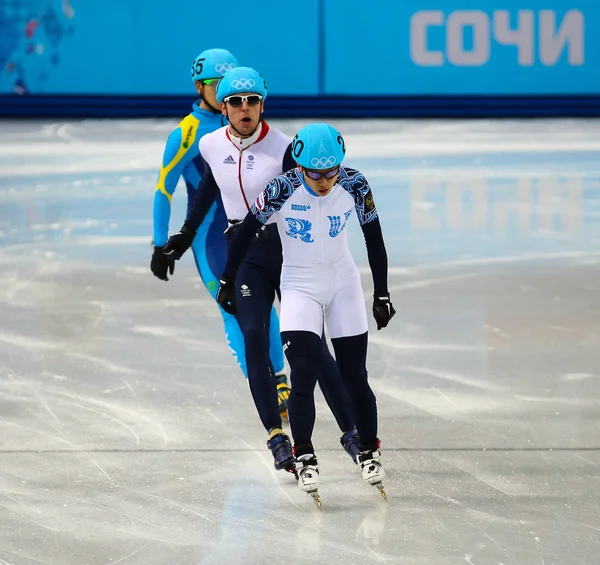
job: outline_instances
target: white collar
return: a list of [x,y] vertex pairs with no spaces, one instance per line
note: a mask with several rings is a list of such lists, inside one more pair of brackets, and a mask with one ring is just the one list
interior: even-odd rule
[[262,131],[262,120],[258,126],[255,132],[251,136],[246,138],[242,138],[235,136],[232,132],[230,128],[228,128],[229,137],[232,143],[241,151],[245,150],[247,148],[251,145],[256,142]]

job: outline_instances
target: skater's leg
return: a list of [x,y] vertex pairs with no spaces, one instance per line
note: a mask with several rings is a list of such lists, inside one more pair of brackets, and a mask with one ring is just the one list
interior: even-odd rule
[[325,314],[328,330],[331,336],[338,366],[352,401],[356,423],[361,445],[375,446],[377,442],[377,410],[375,397],[368,383],[366,364],[368,333],[367,315],[358,270],[352,269],[342,286],[337,288],[334,297],[327,306]]
[[[288,380],[285,369],[284,354],[281,344],[280,331],[280,321],[274,305],[271,310],[270,317],[269,340],[270,338],[270,357],[276,380],[279,408],[282,419],[288,420],[288,409],[287,407],[290,391]],[[281,243],[276,224],[270,224],[266,230],[266,236],[262,243],[263,248],[273,259],[270,263],[269,275],[271,283],[275,290],[278,299],[281,300],[280,287],[281,263],[282,252]]]
[[317,490],[319,486],[319,472],[318,463],[311,440],[315,419],[314,390],[321,367],[320,337],[309,331],[284,331],[281,335],[286,348],[285,352],[290,366],[291,392],[288,405],[291,431],[294,440],[295,468],[298,479],[298,485],[301,490],[311,494],[316,504],[320,507],[321,503]]
[[340,443],[356,464],[357,461],[357,455],[359,451],[359,436],[355,426],[355,421],[352,403],[346,385],[341,378],[337,364],[330,352],[324,334],[321,341],[322,345],[322,364],[323,368],[319,378],[319,385],[327,403],[335,418],[342,433],[340,439]]
[[284,356],[283,350],[281,345],[280,328],[279,318],[274,305],[271,309],[270,317],[269,336],[270,348],[269,350],[271,362],[276,375],[280,375],[285,371]]
[[244,259],[236,277],[237,303],[238,312],[236,317],[244,337],[249,386],[256,407],[264,427],[270,433],[274,430],[281,430],[282,425],[278,408],[276,388],[269,357],[269,337],[268,330],[270,311],[275,293],[263,271],[250,262]]
[[332,340],[341,374],[347,384],[351,396],[353,400],[357,419],[357,427],[360,438],[359,452],[356,459],[361,468],[363,478],[369,483],[378,487],[382,495],[387,498],[381,482],[386,474],[380,461],[379,440],[377,436],[377,409],[375,396],[368,382],[366,366],[367,338],[367,333],[355,336],[338,338]]
[[244,338],[235,316],[228,314],[221,307],[221,312],[223,320],[226,340],[230,350],[234,358],[237,362],[245,377],[248,378]]
[[318,382],[325,399],[335,418],[340,429],[344,434],[353,430],[355,424],[351,401],[345,383],[342,381],[336,361],[332,356],[327,345],[325,334],[321,339],[322,361],[322,370],[319,377]]
[[295,446],[297,456],[307,453],[314,452],[311,442],[315,419],[314,389],[321,369],[321,355],[320,336],[308,331],[282,331],[281,336],[283,344],[286,346],[285,353],[290,366],[291,392],[288,404],[291,431]]
[[360,437],[360,451],[357,456],[357,461],[360,465],[363,479],[378,488],[385,499],[386,495],[381,482],[386,475],[380,460],[376,398],[368,382],[366,363],[368,337],[366,311],[359,275],[356,271],[353,277],[349,275],[344,286],[337,291],[326,312],[327,325],[332,337],[332,342],[341,376],[346,384],[353,403],[357,427]]
[[290,367],[291,392],[288,404],[291,432],[296,444],[310,444],[315,415],[314,398],[314,388],[320,372],[322,359],[321,338],[323,326],[323,307],[305,291],[281,286],[281,334],[284,351]]
[[288,420],[288,403],[290,392],[287,376],[285,372],[284,355],[281,343],[279,319],[274,305],[271,310],[269,336],[270,346],[270,356],[271,362],[276,379],[279,412],[283,420]]
[[[225,266],[225,261],[227,254],[227,241],[223,232],[226,228],[227,224],[222,204],[219,197],[209,211],[201,225],[193,242],[192,249],[197,269],[205,287],[216,302],[216,295],[219,285],[218,280]],[[242,333],[234,316],[225,312],[217,303],[221,315],[223,320],[226,340],[231,352],[243,373],[247,378],[247,371],[244,341]]]
[[377,434],[377,409],[375,396],[368,382],[366,364],[368,335],[366,332],[360,335],[346,337],[334,338],[332,342],[340,372],[352,399],[356,418],[356,426],[359,433],[361,448],[376,448],[378,443]]
[[[216,303],[223,320],[226,342],[235,360],[246,378],[248,378],[244,338],[241,330],[235,316],[229,314],[223,310],[221,306]],[[212,278],[208,278],[208,283],[205,282],[207,274],[201,258],[194,248],[193,249],[198,270],[207,289],[214,298],[216,298],[216,292],[218,288],[218,278],[216,283]]]

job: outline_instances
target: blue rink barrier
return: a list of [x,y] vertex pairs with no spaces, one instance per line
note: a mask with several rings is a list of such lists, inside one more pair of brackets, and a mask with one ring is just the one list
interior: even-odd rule
[[[276,96],[269,97],[266,107],[265,117],[332,118],[350,117],[355,118],[438,118],[442,117],[465,118],[506,117],[600,117],[600,95],[522,96],[314,96],[310,97]],[[0,95],[0,118],[27,117],[118,118],[181,117],[186,115],[195,99],[187,96],[100,96],[78,95],[60,96],[30,95],[26,96]]]
[[[187,114],[195,90],[190,78],[190,64],[203,48],[224,47],[236,55],[240,64],[258,69],[268,84],[267,116],[289,117],[497,117],[600,116],[600,2],[596,0],[479,0],[426,0],[416,3],[381,0],[375,4],[352,0],[305,0],[301,3],[260,0],[260,29],[274,32],[257,34],[252,42],[243,34],[222,33],[226,24],[204,25],[196,1],[187,0],[171,3],[142,0],[95,2],[80,0],[59,1],[13,0],[0,3],[0,116],[79,117],[124,117],[181,116]],[[247,0],[228,0],[228,14],[245,13]],[[301,35],[288,34],[291,21]]]

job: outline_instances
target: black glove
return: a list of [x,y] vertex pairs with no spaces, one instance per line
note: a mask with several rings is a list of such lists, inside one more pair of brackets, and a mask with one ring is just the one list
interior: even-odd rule
[[374,295],[373,310],[373,315],[377,323],[377,330],[380,330],[386,327],[396,312],[391,302],[389,293],[386,293],[379,296]]
[[154,275],[161,280],[168,281],[167,270],[172,276],[174,272],[174,260],[164,255],[163,251],[163,247],[155,246],[151,261],[151,270]]
[[234,281],[222,276],[219,281],[220,285],[217,292],[216,299],[226,313],[234,315],[237,313],[236,298],[236,293]]
[[179,232],[169,238],[163,249],[163,253],[170,258],[174,260],[179,260],[184,253],[189,249],[193,242],[196,232],[184,225]]

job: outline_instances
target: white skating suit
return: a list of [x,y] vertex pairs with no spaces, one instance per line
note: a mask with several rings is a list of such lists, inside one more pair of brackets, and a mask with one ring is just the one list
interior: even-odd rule
[[[263,120],[255,133],[249,138],[242,139],[231,136],[226,126],[204,136],[200,139],[200,151],[209,168],[213,178],[209,178],[207,190],[213,196],[219,189],[229,223],[243,220],[254,201],[267,184],[275,177],[281,174],[284,155],[292,140],[279,130],[270,127]],[[189,218],[195,221],[199,210],[193,210]],[[195,203],[194,208],[201,208],[203,212],[208,211],[206,205],[197,207]],[[206,202],[209,206],[214,199],[209,198]]]
[[347,222],[355,210],[361,226],[377,219],[377,213],[370,188],[364,176],[356,170],[342,167],[337,183],[326,196],[317,196],[305,183],[302,175],[297,168],[272,180],[250,209],[256,219],[265,224],[274,216],[277,222],[283,249],[283,265],[281,279],[281,308],[280,317],[281,331],[309,331],[321,336],[324,316],[330,338],[354,336],[368,332],[367,315],[359,273],[348,247],[346,233]]

